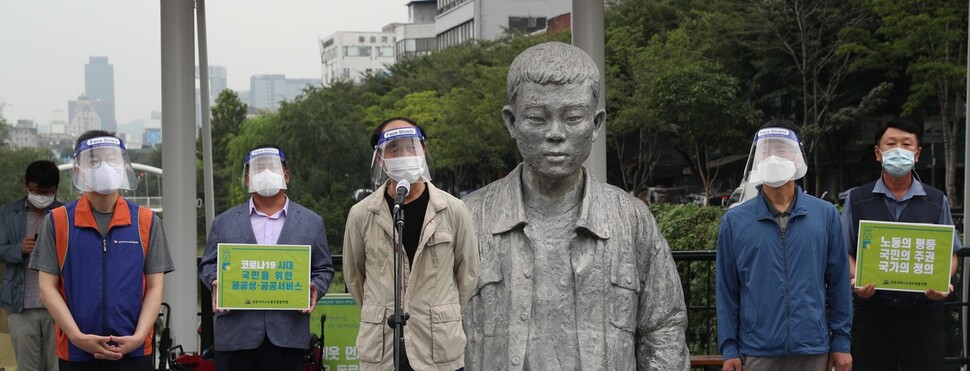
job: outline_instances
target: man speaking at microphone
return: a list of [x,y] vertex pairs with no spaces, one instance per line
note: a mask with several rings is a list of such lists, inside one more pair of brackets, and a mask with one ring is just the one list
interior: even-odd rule
[[371,169],[372,180],[378,188],[369,196],[352,207],[347,218],[343,248],[343,273],[348,290],[361,308],[361,323],[356,344],[362,371],[393,369],[394,352],[394,331],[387,323],[388,316],[394,313],[394,248],[395,234],[392,214],[397,207],[403,215],[404,226],[401,240],[405,251],[401,292],[403,310],[409,317],[403,329],[403,343],[399,349],[401,370],[458,370],[464,367],[465,335],[462,328],[462,311],[476,285],[479,263],[478,247],[470,213],[461,201],[432,185],[424,131],[411,119],[396,117],[384,121],[375,128],[370,141],[374,151]]

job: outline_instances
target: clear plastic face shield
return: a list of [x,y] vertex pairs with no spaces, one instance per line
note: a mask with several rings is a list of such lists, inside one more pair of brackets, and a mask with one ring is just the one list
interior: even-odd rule
[[[282,151],[276,148],[258,148],[247,153],[243,177],[243,181],[244,187],[248,186],[248,193],[256,193],[265,197],[270,197],[276,195],[282,190],[287,189],[285,171],[283,164],[286,160],[285,155]],[[248,185],[245,183],[248,177]]]
[[103,194],[111,194],[121,189],[133,191],[137,189],[139,183],[136,178],[123,141],[114,137],[96,137],[81,142],[74,155],[74,170],[72,174],[72,184],[81,192],[95,192]]
[[762,184],[774,188],[780,187],[789,181],[800,179],[808,172],[804,151],[798,138],[793,131],[782,128],[766,128],[758,131],[750,151],[746,174],[748,184],[755,185]]
[[430,160],[427,154],[423,136],[419,129],[412,127],[404,127],[389,130],[382,133],[374,150],[371,166],[371,179],[375,188],[379,187],[389,178],[399,182],[406,179],[409,183],[428,182],[432,179],[429,164]]

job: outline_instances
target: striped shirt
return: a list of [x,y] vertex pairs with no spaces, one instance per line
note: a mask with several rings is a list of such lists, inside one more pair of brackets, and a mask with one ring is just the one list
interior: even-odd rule
[[[38,271],[31,269],[25,269],[24,280],[24,302],[23,309],[41,308],[45,307],[40,300],[39,292]],[[26,211],[25,237],[33,237],[39,231],[41,223],[46,215],[50,212],[49,208],[37,211],[29,205],[29,201],[26,201],[25,205]],[[30,257],[25,257],[25,266],[29,265],[29,261]]]

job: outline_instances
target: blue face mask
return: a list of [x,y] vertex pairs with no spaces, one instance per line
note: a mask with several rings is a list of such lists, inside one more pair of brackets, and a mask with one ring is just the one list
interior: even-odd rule
[[915,163],[915,153],[905,149],[899,148],[895,148],[882,153],[882,167],[891,175],[895,177],[902,177],[908,175],[913,168]]

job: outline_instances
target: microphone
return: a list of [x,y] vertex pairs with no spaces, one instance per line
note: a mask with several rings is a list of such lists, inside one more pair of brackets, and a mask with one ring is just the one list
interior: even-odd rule
[[403,179],[397,182],[396,194],[394,202],[394,212],[396,213],[400,208],[404,201],[405,197],[409,194],[411,187],[410,181]]

